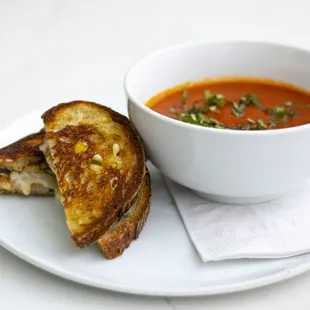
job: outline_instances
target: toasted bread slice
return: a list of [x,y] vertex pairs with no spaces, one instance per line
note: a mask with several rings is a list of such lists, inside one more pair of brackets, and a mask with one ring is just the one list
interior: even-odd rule
[[46,134],[45,139],[45,145],[43,149],[46,159],[57,178],[62,202],[64,206],[67,224],[76,246],[82,248],[96,241],[114,222],[125,214],[140,189],[145,173],[145,153],[140,139],[128,118],[108,108],[95,103],[80,101],[64,103],[52,108],[43,114],[42,118],[44,122]]
[[109,259],[113,259],[119,256],[123,253],[126,248],[128,248],[132,241],[138,238],[143,228],[149,214],[151,201],[151,181],[149,172],[147,171],[145,175],[143,184],[138,194],[138,196],[132,206],[127,212],[119,221],[112,224],[108,231],[101,236],[97,242],[98,245],[105,257]]
[[44,140],[44,132],[41,132],[29,135],[1,149],[0,150],[0,194],[9,194],[38,195],[53,195],[55,187],[57,187],[55,176],[49,174],[50,170],[43,155],[39,149],[40,144],[42,144]]

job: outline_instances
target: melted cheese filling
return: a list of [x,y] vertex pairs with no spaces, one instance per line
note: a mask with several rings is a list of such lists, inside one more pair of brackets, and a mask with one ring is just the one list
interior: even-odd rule
[[55,177],[51,175],[45,173],[35,172],[16,172],[14,171],[10,173],[10,180],[12,184],[14,190],[19,191],[20,191],[25,195],[29,195],[31,192],[31,188],[33,184],[44,186],[42,187],[48,188],[54,190],[57,188],[57,182]]

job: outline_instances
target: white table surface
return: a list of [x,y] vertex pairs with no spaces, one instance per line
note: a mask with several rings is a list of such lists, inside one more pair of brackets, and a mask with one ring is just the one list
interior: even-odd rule
[[[225,39],[223,38],[257,39],[287,43],[310,48],[310,22],[309,13],[310,3],[306,0],[185,0],[103,0],[99,1],[49,0],[0,0],[0,130],[16,118],[29,111],[45,105],[65,100],[82,99],[93,100],[112,105],[115,100],[124,100],[122,112],[126,112],[122,83],[123,77],[129,66],[141,57],[159,48],[191,41]],[[191,298],[151,298],[112,293],[91,288],[63,280],[38,269],[22,261],[0,247],[0,309],[76,309],[249,309],[310,309],[309,289],[310,285],[310,272],[282,283],[247,292],[217,297]]]

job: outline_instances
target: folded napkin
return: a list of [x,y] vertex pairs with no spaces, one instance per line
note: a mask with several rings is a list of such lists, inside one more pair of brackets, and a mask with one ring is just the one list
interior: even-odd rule
[[310,252],[310,181],[301,188],[273,201],[254,205],[228,205],[208,201],[198,196],[190,190],[179,185],[166,178],[166,184],[176,204],[190,238],[204,262],[228,259],[247,258],[280,258],[298,255]]

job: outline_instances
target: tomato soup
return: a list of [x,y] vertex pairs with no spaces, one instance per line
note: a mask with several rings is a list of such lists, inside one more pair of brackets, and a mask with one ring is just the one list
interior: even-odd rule
[[256,130],[285,128],[302,125],[310,123],[310,92],[285,83],[262,79],[244,78],[227,78],[223,79],[206,80],[201,82],[184,84],[165,91],[150,99],[146,104],[151,109],[163,115],[185,122],[197,125],[222,129]]

